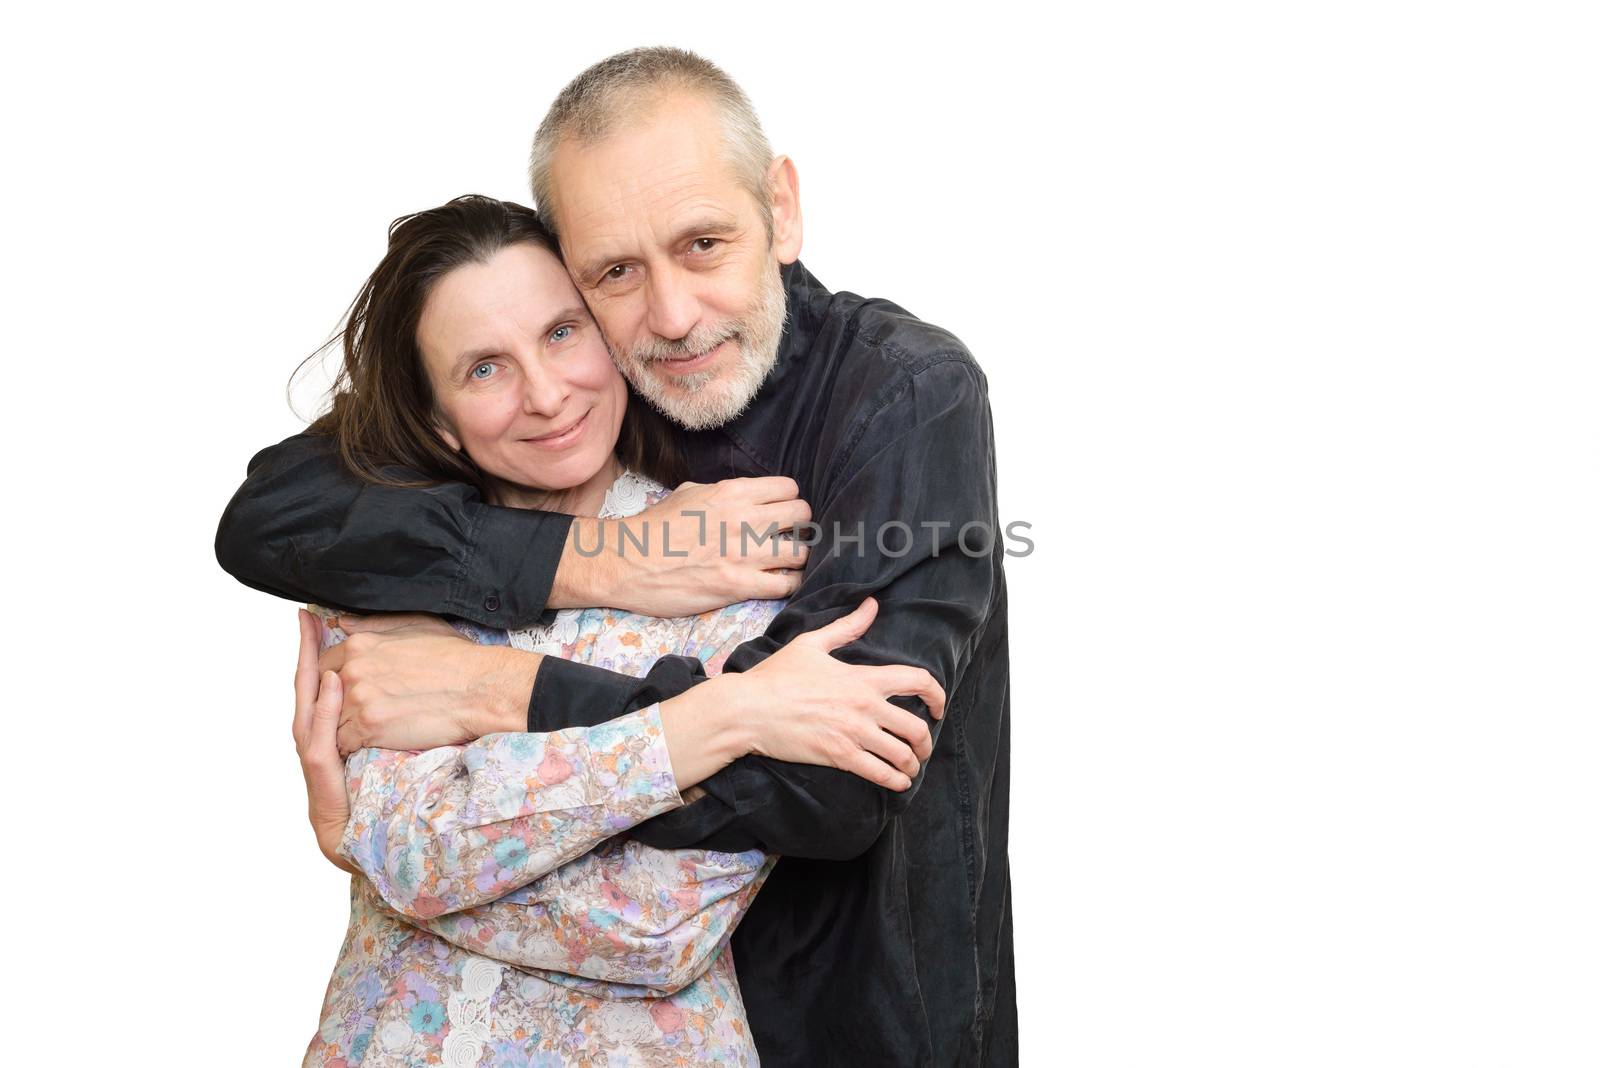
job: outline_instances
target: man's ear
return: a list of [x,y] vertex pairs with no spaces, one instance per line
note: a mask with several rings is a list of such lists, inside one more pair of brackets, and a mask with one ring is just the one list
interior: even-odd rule
[[780,264],[789,264],[798,259],[802,244],[803,228],[796,168],[789,157],[780,155],[774,159],[766,173],[771,198],[773,221],[773,250]]

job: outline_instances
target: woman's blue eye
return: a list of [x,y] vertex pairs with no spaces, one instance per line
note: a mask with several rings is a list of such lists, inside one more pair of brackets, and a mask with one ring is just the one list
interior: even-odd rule
[[493,365],[489,363],[482,363],[473,368],[471,375],[473,378],[481,380],[491,376],[493,371]]
[[554,342],[559,342],[564,340],[572,333],[572,327],[564,325],[555,329],[550,336],[550,340]]

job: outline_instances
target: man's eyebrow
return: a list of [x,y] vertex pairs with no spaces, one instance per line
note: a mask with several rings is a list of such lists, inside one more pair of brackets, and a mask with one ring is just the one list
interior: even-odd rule
[[[721,236],[736,232],[739,228],[738,220],[731,216],[718,214],[700,217],[680,227],[669,240],[669,246],[675,246],[692,237],[705,236]],[[631,258],[625,253],[611,252],[584,260],[576,276],[585,280],[592,280],[615,264]]]

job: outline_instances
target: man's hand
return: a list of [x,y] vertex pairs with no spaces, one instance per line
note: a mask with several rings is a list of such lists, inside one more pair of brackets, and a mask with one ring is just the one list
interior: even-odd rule
[[693,615],[753,598],[770,599],[788,597],[797,589],[808,554],[807,546],[793,538],[773,538],[773,532],[788,531],[811,520],[810,505],[799,497],[796,481],[787,477],[733,478],[712,484],[684,483],[659,503],[625,520],[575,519],[547,602],[550,608],[607,606],[666,618]]
[[923,668],[905,665],[853,665],[831,655],[834,650],[862,638],[876,617],[879,603],[869,596],[856,610],[815,630],[800,634],[759,664],[744,672],[726,673],[711,682],[739,687],[737,705],[751,733],[751,751],[780,760],[837,767],[894,791],[908,790],[931,754],[933,745],[930,728],[920,717],[889,702],[889,698],[902,695],[920,697],[935,721],[944,717],[946,693],[933,675]]
[[841,769],[894,792],[908,791],[933,751],[932,731],[922,718],[889,702],[896,695],[922,698],[934,720],[944,716],[945,692],[933,675],[923,668],[906,665],[855,665],[832,656],[834,650],[861,639],[877,616],[877,600],[868,597],[854,612],[794,638],[762,662],[745,671],[723,673],[661,703],[660,709],[670,758],[680,789],[699,783],[736,758],[750,752],[780,761]]
[[337,852],[350,812],[343,762],[336,749],[335,735],[341,708],[341,692],[338,676],[329,671],[318,678],[318,633],[316,619],[303,609],[299,612],[300,646],[295,682],[296,705],[292,731],[307,788],[310,820],[321,852],[334,865],[354,875],[357,870]]
[[434,616],[408,615],[340,616],[337,623],[350,637],[321,654],[321,669],[337,673],[343,689],[343,710],[337,730],[337,747],[341,756],[368,746],[400,750],[420,750],[468,742],[492,732],[525,730],[532,687],[542,656],[505,647],[477,645]]

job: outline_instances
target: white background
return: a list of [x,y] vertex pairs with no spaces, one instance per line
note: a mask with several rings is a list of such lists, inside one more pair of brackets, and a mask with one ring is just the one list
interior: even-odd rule
[[291,369],[325,337],[381,251],[389,219],[468,191],[521,200],[529,136],[559,86],[593,60],[641,43],[695,47],[740,80],[802,178],[806,264],[830,287],[889,297],[962,336],[987,370],[999,434],[1003,518],[1033,522],[1037,553],[1011,562],[1014,744],[1012,855],[1024,1063],[1096,1066],[1591,1065],[1600,1063],[1596,725],[1600,223],[1596,35],[1580,4],[1080,4],[1050,16],[991,2],[954,11],[803,4],[681,8],[662,5],[55,7],[49,16],[10,14],[3,44],[7,433],[8,986],[18,986],[6,1063],[89,1063],[114,1050],[138,1063],[298,1063],[345,927],[345,879],[315,852],[290,737],[293,606],[235,585],[212,559],[214,524],[253,451],[300,428],[283,395]]

